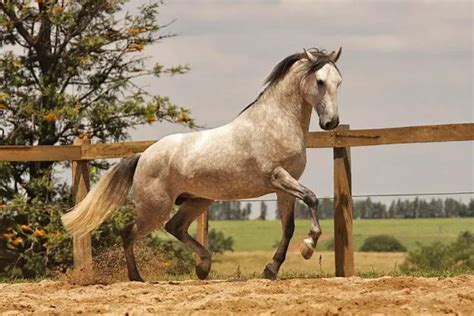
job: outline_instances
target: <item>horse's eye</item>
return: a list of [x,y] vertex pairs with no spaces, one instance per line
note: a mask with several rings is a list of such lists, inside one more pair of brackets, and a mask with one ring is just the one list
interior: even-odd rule
[[317,85],[322,87],[323,85],[324,87],[324,81],[320,80],[317,80]]

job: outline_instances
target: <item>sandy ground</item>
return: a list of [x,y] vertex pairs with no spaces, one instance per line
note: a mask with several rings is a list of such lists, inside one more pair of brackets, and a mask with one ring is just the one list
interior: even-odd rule
[[163,314],[275,314],[279,315],[302,314],[346,314],[353,313],[365,315],[374,314],[451,314],[474,315],[474,275],[450,278],[387,277],[376,279],[362,279],[357,277],[346,279],[339,278],[321,279],[297,279],[274,281],[255,279],[247,281],[192,281],[145,283],[125,282],[108,285],[75,286],[66,283],[46,280],[37,283],[7,284],[0,284],[0,314],[67,314],[76,313],[89,314],[94,313],[140,315],[158,313]]

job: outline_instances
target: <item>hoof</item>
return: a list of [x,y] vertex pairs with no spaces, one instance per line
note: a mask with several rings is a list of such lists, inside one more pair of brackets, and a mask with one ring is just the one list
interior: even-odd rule
[[312,247],[310,247],[307,243],[303,242],[300,250],[301,254],[303,257],[303,258],[307,260],[311,258],[313,254],[314,251]]
[[198,263],[195,268],[196,274],[200,280],[205,280],[208,276],[210,272],[211,264],[210,260],[206,260]]
[[270,267],[271,265],[272,264],[268,264],[265,268],[263,272],[263,275],[265,279],[274,280],[278,279],[277,278],[277,272],[272,271]]
[[129,279],[131,281],[140,282],[144,283],[145,282],[143,278],[142,277],[138,275],[139,276],[130,276]]

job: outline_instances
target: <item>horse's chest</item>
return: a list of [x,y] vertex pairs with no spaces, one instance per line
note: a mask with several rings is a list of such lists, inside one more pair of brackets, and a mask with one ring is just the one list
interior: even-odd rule
[[297,179],[301,176],[305,168],[306,162],[306,151],[304,150],[299,153],[296,154],[289,157],[285,160],[281,161],[281,165],[284,169],[288,171],[290,175]]

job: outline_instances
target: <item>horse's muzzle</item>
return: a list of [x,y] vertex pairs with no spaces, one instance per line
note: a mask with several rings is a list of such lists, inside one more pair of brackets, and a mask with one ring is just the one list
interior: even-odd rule
[[337,117],[332,120],[325,123],[320,122],[320,127],[325,130],[331,130],[336,128],[339,124],[339,117]]

